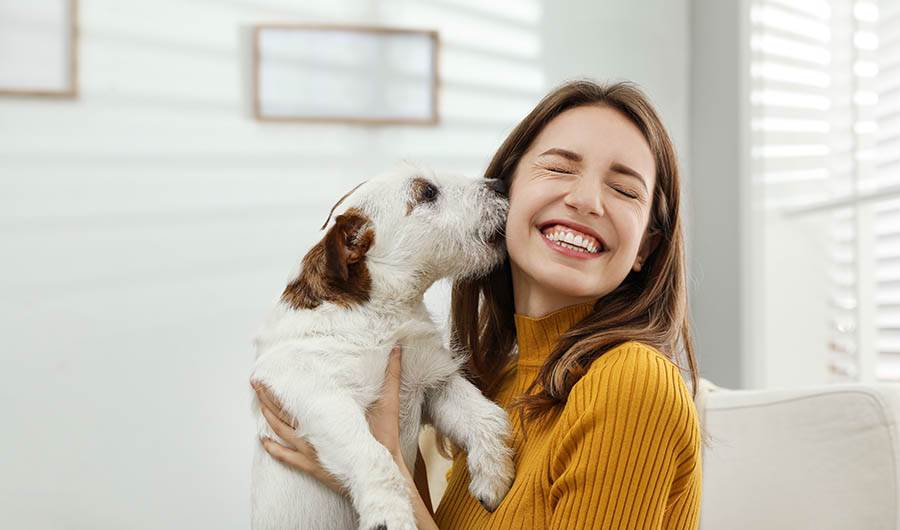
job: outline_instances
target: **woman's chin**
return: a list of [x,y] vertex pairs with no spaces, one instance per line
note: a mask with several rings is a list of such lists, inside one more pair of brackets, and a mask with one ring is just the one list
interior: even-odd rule
[[552,290],[561,297],[576,299],[594,299],[600,297],[602,293],[599,286],[589,278],[579,278],[571,272],[564,275],[551,273],[542,278],[537,279],[539,283]]

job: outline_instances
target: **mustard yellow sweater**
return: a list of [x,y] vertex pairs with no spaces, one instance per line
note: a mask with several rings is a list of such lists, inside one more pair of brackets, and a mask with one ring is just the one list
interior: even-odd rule
[[[701,459],[699,422],[691,396],[676,366],[656,349],[631,340],[602,355],[574,387],[561,413],[542,427],[536,423],[527,423],[528,441],[523,441],[517,413],[512,417],[516,472],[512,488],[494,513],[488,513],[467,490],[469,479],[464,453],[457,456],[448,475],[448,485],[434,517],[441,530],[534,529],[697,529],[701,494]],[[519,355],[515,370],[505,382],[496,400],[509,411],[510,398],[526,390],[559,336],[591,311],[590,302],[568,307],[537,319],[515,314]]]

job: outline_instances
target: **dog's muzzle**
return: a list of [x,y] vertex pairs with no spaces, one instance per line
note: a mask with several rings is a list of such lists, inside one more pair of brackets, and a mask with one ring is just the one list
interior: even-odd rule
[[507,191],[507,187],[505,183],[502,179],[488,179],[485,184],[488,189],[506,198]]

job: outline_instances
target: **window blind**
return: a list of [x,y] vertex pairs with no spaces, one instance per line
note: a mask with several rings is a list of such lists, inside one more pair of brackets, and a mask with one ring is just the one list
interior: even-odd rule
[[900,188],[900,22],[896,0],[752,0],[750,15],[751,174],[766,215],[777,215],[781,212],[816,212],[828,259],[828,292],[822,293],[828,317],[827,365],[831,380],[900,379],[900,199],[878,198],[883,192],[888,198]]
[[[865,126],[872,129],[871,153],[865,153],[872,168],[864,185],[868,190],[892,196],[900,184],[900,0],[882,0],[864,22],[871,35],[863,39],[865,59],[864,73],[872,75],[864,79],[870,80],[873,93],[871,111],[874,123]],[[875,303],[877,319],[877,377],[884,380],[900,380],[900,197],[877,202],[874,206],[875,267],[876,271]]]

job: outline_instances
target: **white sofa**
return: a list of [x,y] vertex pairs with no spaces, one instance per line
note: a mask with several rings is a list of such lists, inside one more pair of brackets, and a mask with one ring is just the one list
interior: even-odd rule
[[707,530],[900,530],[900,384],[859,385],[841,384],[804,388],[769,390],[727,390],[702,379],[696,401],[702,424],[711,438],[703,453],[703,487],[700,529]]

